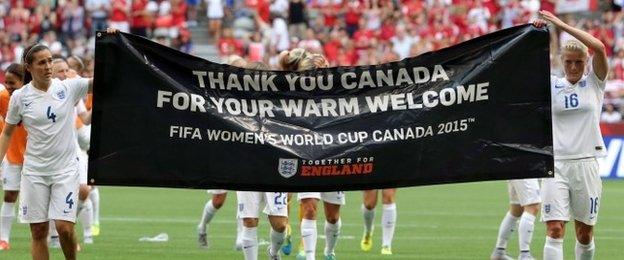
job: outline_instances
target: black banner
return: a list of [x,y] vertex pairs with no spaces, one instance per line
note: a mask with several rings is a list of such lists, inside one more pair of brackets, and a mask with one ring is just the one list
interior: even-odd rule
[[353,190],[489,180],[547,177],[553,172],[548,35],[547,30],[525,25],[495,32],[454,46],[397,62],[370,66],[327,68],[303,72],[255,71],[213,63],[157,44],[135,35],[98,33],[96,44],[94,102],[89,172],[92,184],[106,185],[150,186],[270,191],[320,191]]

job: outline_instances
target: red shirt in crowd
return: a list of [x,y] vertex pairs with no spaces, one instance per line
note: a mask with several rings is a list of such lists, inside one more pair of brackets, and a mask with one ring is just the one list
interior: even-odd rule
[[150,26],[150,23],[149,18],[144,15],[140,14],[145,11],[148,3],[150,1],[146,0],[135,0],[134,2],[133,0],[131,11],[132,9],[132,14],[131,27],[138,28],[146,28]]
[[324,52],[327,59],[330,63],[332,63],[336,61],[338,57],[338,53],[340,52],[341,44],[339,40],[337,39],[333,39],[323,45]]
[[[176,0],[178,1],[177,3],[174,7],[173,5],[171,10],[172,20],[173,26],[179,26],[183,25],[186,20],[187,6],[186,1],[184,0]],[[176,1],[172,1],[172,5],[174,2]]]
[[129,21],[128,13],[127,2],[126,0],[112,0],[111,3],[112,7],[111,14],[109,20],[113,22],[120,22]]
[[[223,56],[234,54],[241,56],[242,56],[243,51],[243,47],[241,42],[236,39],[232,37],[233,38],[220,38],[217,43],[220,55]],[[232,48],[234,51],[234,53],[229,53]]]

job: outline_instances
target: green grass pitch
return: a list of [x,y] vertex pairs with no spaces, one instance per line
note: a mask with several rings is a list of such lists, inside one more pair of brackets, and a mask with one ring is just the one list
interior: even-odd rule
[[[381,207],[377,207],[373,250],[363,253],[359,247],[363,223],[360,211],[362,192],[348,192],[346,205],[341,210],[343,229],[336,251],[338,259],[488,259],[494,245],[499,224],[507,209],[508,202],[505,181],[430,186],[399,189],[397,197],[398,217],[393,246],[394,256],[380,256],[381,232],[380,222]],[[100,187],[101,201],[101,235],[96,237],[93,245],[82,245],[82,250],[77,257],[82,259],[243,259],[242,252],[234,251],[236,195],[230,192],[226,203],[213,220],[209,228],[209,249],[199,249],[196,240],[196,227],[204,204],[210,197],[204,190],[118,187]],[[595,230],[597,249],[595,259],[622,259],[624,237],[624,181],[605,180],[598,225]],[[0,251],[0,259],[30,259],[29,248],[30,235],[27,225],[14,223],[11,240],[12,250]],[[541,260],[545,236],[543,224],[537,222],[532,247],[532,254]],[[574,230],[572,225],[568,225],[564,250],[566,259],[574,259]],[[138,242],[139,237],[156,235],[162,232],[169,234],[169,242]],[[259,241],[268,240],[268,226],[266,218],[261,218],[259,230]],[[294,241],[298,242],[297,208],[292,208],[291,213],[294,230]],[[517,233],[513,233],[508,250],[512,256],[517,257]],[[51,249],[51,259],[63,259],[60,249]],[[317,247],[317,257],[321,258],[325,240],[320,238]],[[259,247],[259,259],[266,259],[265,244]],[[323,217],[318,221],[319,235],[323,233]],[[82,237],[82,230],[79,223],[76,229],[80,242]],[[292,256],[283,256],[283,259],[295,259],[293,250]]]

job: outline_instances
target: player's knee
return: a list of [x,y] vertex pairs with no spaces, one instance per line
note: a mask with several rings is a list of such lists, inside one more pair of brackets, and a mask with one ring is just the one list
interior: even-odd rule
[[68,238],[68,237],[72,237],[74,232],[73,225],[65,224],[59,225],[57,222],[56,227],[57,231],[59,235],[59,237]]
[[89,195],[90,190],[87,184],[81,184],[79,188],[79,192],[78,196],[80,200],[86,200]]
[[368,210],[372,210],[375,209],[376,205],[376,201],[372,202],[374,201],[366,201],[363,203],[364,207]]
[[48,231],[48,225],[45,225],[45,223],[38,223],[40,224],[35,224],[31,225],[31,235],[33,240],[43,240],[47,239]]
[[213,206],[216,209],[220,209],[223,205],[225,201],[226,196],[224,195],[226,194],[218,194],[220,195],[215,195],[212,200]]
[[524,211],[529,213],[535,216],[537,215],[540,209],[540,204],[538,203],[534,204],[524,206]]
[[4,202],[11,203],[13,203],[17,201],[17,196],[18,198],[19,191],[5,191],[4,196]]
[[326,221],[332,224],[336,224],[339,219],[339,216],[333,215],[331,216],[327,216],[326,220],[328,220]]
[[249,228],[253,227],[257,227],[258,225],[258,219],[256,218],[243,218],[243,224],[244,226]]
[[593,235],[593,229],[589,228],[578,228],[576,232],[576,236],[579,243],[586,245],[590,243],[592,239]]
[[272,228],[276,231],[280,233],[283,233],[286,229],[286,222],[279,221],[274,223]]
[[315,201],[303,200],[301,205],[303,210],[303,217],[306,219],[316,219],[317,211],[316,203],[313,202]]
[[550,221],[548,222],[547,223],[547,235],[552,238],[556,239],[563,238],[564,234],[564,225],[562,221]]

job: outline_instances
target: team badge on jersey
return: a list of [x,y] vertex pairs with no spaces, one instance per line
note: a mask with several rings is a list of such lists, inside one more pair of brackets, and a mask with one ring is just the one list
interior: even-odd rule
[[293,176],[297,173],[298,160],[296,159],[286,159],[280,158],[279,160],[278,171],[280,175],[286,178],[289,178]]
[[65,90],[61,90],[57,92],[56,95],[58,98],[58,99],[62,100],[65,99],[66,95]]
[[583,80],[579,82],[579,86],[582,88],[587,86],[587,82],[584,80]]

